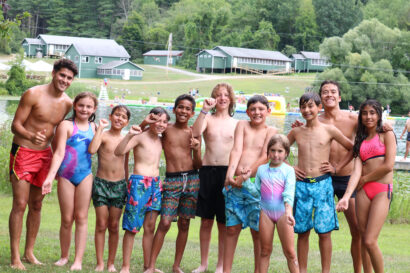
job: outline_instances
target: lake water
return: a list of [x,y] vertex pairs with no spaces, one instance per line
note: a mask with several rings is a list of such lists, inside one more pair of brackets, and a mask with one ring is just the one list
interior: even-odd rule
[[[267,118],[266,123],[271,126],[277,127],[280,133],[286,134],[291,130],[291,125],[296,119],[303,120],[300,116],[296,115],[279,116],[269,115]],[[19,101],[0,100],[0,124],[8,120],[12,119],[15,114],[10,111],[15,111],[15,108]],[[131,114],[130,124],[123,130],[127,132],[131,124],[139,124],[149,112],[150,108],[130,106]],[[100,118],[108,118],[108,116],[111,112],[111,106],[102,104],[97,108],[96,117],[97,123]],[[390,120],[393,124],[394,132],[399,139],[405,124],[404,118],[399,120]],[[406,140],[404,135],[403,140],[397,139],[398,147],[397,155],[404,155]],[[245,113],[235,113],[234,118],[242,120],[249,119]],[[171,123],[176,119],[172,113],[172,109],[167,109],[171,117]],[[196,118],[197,114],[189,121],[190,125],[192,125]]]

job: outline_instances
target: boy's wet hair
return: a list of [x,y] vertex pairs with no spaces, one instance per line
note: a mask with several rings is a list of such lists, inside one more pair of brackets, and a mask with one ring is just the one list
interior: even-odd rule
[[338,91],[339,96],[341,96],[340,86],[338,82],[336,81],[330,80],[326,80],[322,82],[319,89],[319,96],[321,96],[322,88],[324,85],[328,84],[332,84],[336,86]]
[[183,100],[189,100],[187,101],[191,102],[192,106],[192,112],[196,111],[195,110],[196,103],[194,98],[191,95],[187,94],[183,94],[179,96],[178,96],[175,101],[174,105],[174,109],[176,109],[179,103]]
[[254,95],[248,100],[247,104],[247,108],[248,110],[251,105],[256,103],[259,102],[266,106],[268,110],[269,108],[269,103],[266,97],[262,95]]
[[72,61],[68,59],[63,58],[61,59],[60,59],[55,62],[54,61],[53,70],[55,72],[57,72],[63,68],[66,68],[72,71],[74,76],[76,76],[78,73],[78,69],[75,63]]
[[310,92],[303,94],[300,98],[299,103],[299,107],[300,107],[305,104],[309,102],[309,101],[313,101],[318,107],[321,103],[321,99],[320,97],[317,93],[311,92]]
[[363,125],[362,120],[362,113],[365,107],[367,106],[371,106],[376,112],[378,116],[378,119],[376,127],[376,132],[379,133],[383,132],[382,123],[382,107],[380,103],[376,100],[374,99],[368,99],[365,101],[360,105],[358,117],[358,123],[353,150],[353,156],[356,157],[359,155],[360,151],[360,147],[363,141],[367,138],[368,134],[366,127]]
[[170,120],[170,116],[166,110],[162,107],[155,107],[151,109],[149,113],[151,114],[152,113],[156,115],[159,115],[160,116],[164,114],[165,114],[168,122]]
[[113,115],[114,114],[116,110],[121,109],[125,111],[127,116],[127,119],[130,120],[131,114],[131,113],[128,107],[124,105],[120,104],[118,105],[117,105],[112,108],[111,115]]
[[[94,107],[97,108],[98,104],[98,100],[95,94],[91,92],[85,91],[87,92],[82,92],[78,94],[75,98],[73,102],[73,114],[70,120],[74,120],[76,116],[76,113],[74,107],[76,103],[80,100],[87,97],[92,99],[94,102]],[[88,121],[93,122],[95,119],[95,113],[94,113],[89,117]]]
[[[236,100],[234,91],[231,85],[227,83],[218,83],[213,89],[211,95],[212,98],[216,98],[216,94],[219,89],[222,88],[226,88],[228,92],[228,95],[230,99],[230,103],[229,105],[228,112],[231,117],[234,115],[236,104]],[[212,113],[216,111],[216,107],[211,110]]]
[[274,134],[276,135],[272,136],[268,143],[267,148],[267,155],[269,155],[269,151],[271,147],[277,143],[280,143],[286,152],[286,158],[287,158],[290,152],[290,144],[288,139],[285,135],[281,134]]

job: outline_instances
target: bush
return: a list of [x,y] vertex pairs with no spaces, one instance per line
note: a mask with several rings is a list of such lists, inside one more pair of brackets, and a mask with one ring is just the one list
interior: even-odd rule
[[12,142],[13,136],[10,129],[11,125],[11,121],[7,121],[0,126],[0,166],[4,166],[0,172],[0,178],[2,182],[0,184],[0,192],[7,193],[12,193],[12,189],[11,184],[9,178],[9,156]]
[[17,64],[13,64],[8,73],[9,77],[7,81],[6,82],[6,88],[8,92],[8,94],[15,96],[19,96],[26,90],[29,83],[26,79],[26,77],[24,69],[21,65]]

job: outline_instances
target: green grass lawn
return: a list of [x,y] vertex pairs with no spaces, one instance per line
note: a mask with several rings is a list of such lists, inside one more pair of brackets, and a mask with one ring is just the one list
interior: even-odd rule
[[[25,264],[29,272],[68,272],[70,264],[61,268],[53,266],[53,262],[57,261],[60,255],[59,240],[60,213],[54,186],[53,193],[45,198],[42,213],[42,221],[35,249],[35,254],[40,261],[44,262],[45,266],[34,266]],[[410,264],[410,249],[408,245],[410,224],[391,224],[385,223],[379,238],[379,244],[384,255],[386,272],[409,272]],[[352,264],[349,250],[350,244],[350,237],[347,224],[343,216],[339,214],[340,230],[332,233],[333,247],[332,272],[352,272]],[[8,227],[8,220],[12,199],[10,195],[0,194],[3,204],[0,213],[0,266],[0,272],[15,272],[9,268],[10,257]],[[234,261],[233,272],[253,272],[253,253],[252,242],[249,230],[245,230],[241,233]],[[182,262],[182,269],[186,272],[190,272],[200,264],[199,241],[199,233],[200,221],[197,217],[191,224],[189,239]],[[174,224],[167,236],[156,266],[166,272],[171,272],[174,257],[175,243],[177,232],[176,224]],[[83,263],[83,272],[93,272],[95,265],[94,235],[95,219],[94,209],[90,205],[89,216],[89,235]],[[271,259],[270,272],[288,272],[285,260],[276,234],[275,233],[274,247]],[[318,247],[318,237],[312,231],[309,256],[309,272],[320,272],[320,257]],[[133,272],[142,272],[142,252],[141,243],[142,233],[136,235],[136,240],[131,262]],[[214,228],[211,245],[209,272],[214,272],[217,256],[217,234]],[[116,266],[118,270],[121,266],[122,256],[121,244],[123,232],[121,231],[120,247],[117,253]],[[21,241],[21,253],[23,253],[25,228]],[[74,254],[73,244],[70,261],[72,263]],[[105,260],[107,255],[106,251]]]

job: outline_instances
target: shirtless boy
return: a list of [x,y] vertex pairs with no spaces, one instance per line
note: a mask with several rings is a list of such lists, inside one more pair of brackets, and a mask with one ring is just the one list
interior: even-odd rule
[[9,226],[11,257],[11,267],[24,270],[25,266],[21,263],[19,249],[23,218],[27,203],[29,208],[26,222],[27,230],[24,258],[27,262],[34,264],[41,264],[34,255],[33,250],[40,223],[42,201],[44,197],[42,193],[42,184],[49,170],[52,157],[50,145],[56,126],[61,122],[72,107],[72,100],[64,93],[70,85],[78,71],[76,66],[71,60],[61,59],[54,63],[52,74],[52,81],[48,84],[33,87],[27,90],[22,96],[15,114],[11,129],[14,135],[10,156],[10,180],[12,184],[13,198],[13,203],[9,219]]
[[[290,144],[297,143],[298,149],[297,180],[295,194],[294,212],[296,224],[294,228],[295,232],[298,233],[297,252],[299,263],[299,268],[301,273],[307,272],[307,266],[310,230],[313,226],[319,235],[319,245],[321,256],[322,272],[330,272],[332,250],[331,237],[331,231],[339,228],[337,216],[334,203],[332,181],[329,173],[334,172],[329,163],[331,144],[332,140],[335,140],[348,150],[352,150],[353,142],[346,137],[334,125],[321,123],[318,117],[318,113],[321,107],[320,97],[315,93],[305,93],[300,99],[299,106],[303,117],[306,121],[306,125],[292,129],[288,135]],[[315,209],[313,220],[312,219],[313,208]],[[345,156],[351,158],[351,154]],[[302,171],[303,176],[299,176]]]
[[[211,95],[212,98],[204,101],[203,107],[193,126],[193,135],[199,137],[202,133],[205,141],[205,153],[199,173],[200,181],[200,185],[196,215],[201,217],[200,238],[201,265],[192,272],[198,273],[206,271],[208,267],[209,248],[211,237],[211,233],[215,215],[218,228],[218,259],[215,272],[222,272],[223,268],[223,251],[225,232],[225,203],[222,191],[224,184],[229,161],[229,155],[233,147],[234,133],[237,122],[233,117],[235,104],[235,96],[232,86],[226,83],[220,83],[215,86]],[[210,115],[207,115],[210,111],[214,112]]]
[[198,196],[199,184],[199,176],[197,171],[201,166],[201,158],[200,141],[194,138],[191,130],[188,126],[189,119],[194,115],[195,101],[192,96],[184,94],[179,96],[175,101],[173,112],[175,114],[176,120],[174,124],[169,124],[163,135],[162,141],[166,162],[166,177],[163,183],[163,190],[161,210],[161,218],[155,235],[151,253],[149,267],[145,272],[154,272],[156,262],[164,241],[165,236],[171,225],[172,221],[178,221],[178,233],[176,241],[176,249],[175,258],[172,270],[179,273],[182,272],[180,265],[188,236],[190,219],[195,217],[196,205]]
[[406,121],[405,126],[402,133],[400,137],[401,140],[403,136],[407,131],[406,148],[405,153],[403,159],[402,159],[403,161],[407,160],[407,157],[410,150],[410,110],[408,113],[409,118]]
[[125,204],[127,188],[126,178],[128,177],[128,156],[121,155],[116,157],[114,150],[123,138],[120,131],[128,124],[130,117],[130,111],[125,105],[118,105],[113,108],[109,118],[111,122],[110,130],[102,132],[109,124],[107,120],[101,119],[93,139],[90,144],[88,149],[89,153],[94,154],[98,151],[98,167],[96,176],[93,183],[92,196],[93,202],[96,212],[95,242],[97,265],[95,271],[104,271],[104,262],[103,258],[105,239],[105,233],[108,227],[108,253],[107,268],[109,272],[115,272],[114,263],[118,245],[119,235],[119,221],[122,213],[122,209]]
[[118,155],[124,155],[132,149],[134,157],[134,164],[133,173],[129,179],[127,193],[127,200],[123,220],[123,229],[125,230],[123,242],[123,263],[121,272],[126,273],[130,272],[130,262],[135,236],[143,226],[144,228],[142,243],[144,262],[144,271],[148,266],[157,217],[161,208],[161,183],[159,175],[159,166],[162,149],[161,137],[159,135],[163,133],[167,127],[168,122],[170,118],[166,110],[161,107],[156,107],[151,109],[150,113],[144,121],[149,121],[149,128],[141,134],[136,126],[133,126],[129,132],[119,144],[114,152]]
[[251,172],[253,165],[263,157],[267,160],[266,151],[269,139],[276,133],[276,129],[268,126],[265,123],[267,115],[270,113],[269,104],[266,98],[260,95],[255,95],[248,100],[247,107],[247,111],[250,121],[238,121],[234,135],[234,144],[229,159],[229,164],[226,177],[224,192],[225,198],[226,228],[224,251],[223,272],[229,273],[232,269],[234,254],[241,229],[250,226],[254,247],[255,268],[254,272],[259,272],[260,248],[259,237],[258,233],[259,227],[259,217],[260,209],[258,193],[253,182],[254,177],[248,179],[244,182],[242,176],[243,172]]

